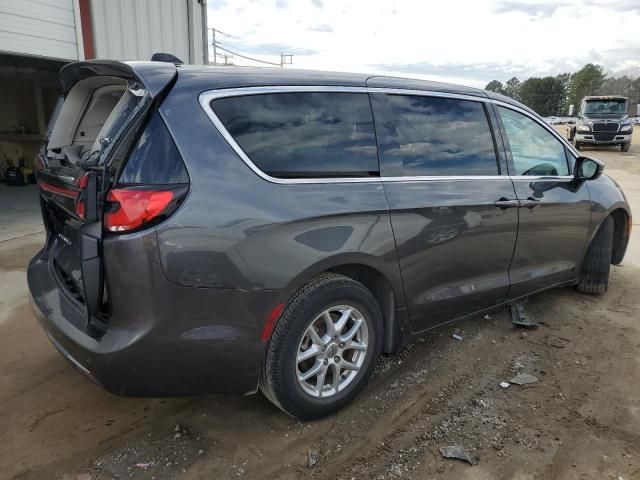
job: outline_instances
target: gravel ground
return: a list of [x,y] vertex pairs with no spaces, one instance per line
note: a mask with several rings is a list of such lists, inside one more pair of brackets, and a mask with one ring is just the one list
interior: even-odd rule
[[[201,478],[435,479],[456,478],[483,479],[511,478],[640,479],[640,296],[640,244],[637,233],[623,265],[613,268],[609,292],[601,298],[583,295],[570,288],[549,291],[531,298],[526,309],[542,325],[536,330],[513,329],[506,310],[443,327],[398,354],[381,358],[371,383],[355,402],[334,416],[314,423],[299,422],[284,415],[259,395],[239,398],[214,396],[173,399],[139,399],[114,397],[77,374],[49,343],[30,310],[26,295],[24,265],[43,243],[42,235],[32,223],[18,238],[2,238],[0,248],[0,477],[12,479],[132,479]],[[583,152],[605,160],[608,173],[621,183],[634,209],[640,212],[640,148],[636,144],[628,154],[611,148]],[[477,465],[442,457],[440,447],[460,446],[479,461]],[[499,384],[525,372],[538,378],[536,383],[502,388]],[[451,338],[455,330],[463,336],[462,342]]]

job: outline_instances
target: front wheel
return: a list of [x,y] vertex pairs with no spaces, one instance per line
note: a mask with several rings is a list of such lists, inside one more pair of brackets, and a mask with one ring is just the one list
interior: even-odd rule
[[621,151],[624,152],[628,152],[630,149],[630,143],[624,143],[622,144],[621,145]]
[[578,142],[575,142],[575,146],[576,150],[581,150],[582,148],[582,144]]
[[614,219],[610,216],[605,219],[589,246],[583,262],[577,287],[578,291],[591,294],[604,294],[607,290],[612,256],[614,227]]
[[280,317],[269,342],[263,364],[260,387],[266,397],[288,414],[303,419],[317,419],[334,412],[352,400],[364,387],[372,372],[381,349],[383,323],[379,306],[372,294],[363,284],[344,276],[335,274],[322,274],[312,280],[295,293]]

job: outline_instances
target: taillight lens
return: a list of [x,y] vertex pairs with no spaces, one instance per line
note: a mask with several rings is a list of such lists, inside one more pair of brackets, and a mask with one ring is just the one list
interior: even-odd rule
[[104,225],[108,231],[116,233],[130,232],[151,224],[169,215],[175,208],[186,191],[186,188],[170,188],[166,189],[131,187],[129,188],[116,188],[109,191],[106,198],[109,203],[104,215]]

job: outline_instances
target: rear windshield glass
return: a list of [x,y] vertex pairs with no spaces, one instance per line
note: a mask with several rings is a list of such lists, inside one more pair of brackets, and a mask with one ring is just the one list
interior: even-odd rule
[[392,138],[383,138],[385,161],[402,165],[404,176],[498,175],[497,160],[492,135],[484,108],[480,102],[426,96],[388,95],[390,118],[383,119],[389,128],[385,130]]
[[376,144],[370,103],[367,94],[333,92],[301,93],[297,92],[253,95],[217,99],[211,102],[211,106],[226,128],[253,163],[269,175],[276,177],[327,177],[378,176],[379,172]]

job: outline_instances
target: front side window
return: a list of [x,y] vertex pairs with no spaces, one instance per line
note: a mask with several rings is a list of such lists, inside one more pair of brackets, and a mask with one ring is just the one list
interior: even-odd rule
[[508,108],[498,107],[503,123],[512,157],[515,170],[512,175],[523,176],[531,175],[540,176],[567,176],[569,172],[564,145],[541,125],[526,116]]
[[271,176],[283,178],[308,177],[334,177],[379,176],[379,170],[372,114],[368,94],[335,92],[293,92],[287,93],[259,94],[215,99],[211,103],[212,108],[227,130],[255,165]]
[[385,124],[392,127],[386,129],[394,139],[383,139],[385,160],[402,166],[403,176],[444,176],[495,175],[499,174],[493,139],[484,107],[481,102],[436,97],[403,95],[388,95],[390,118],[384,120]]

